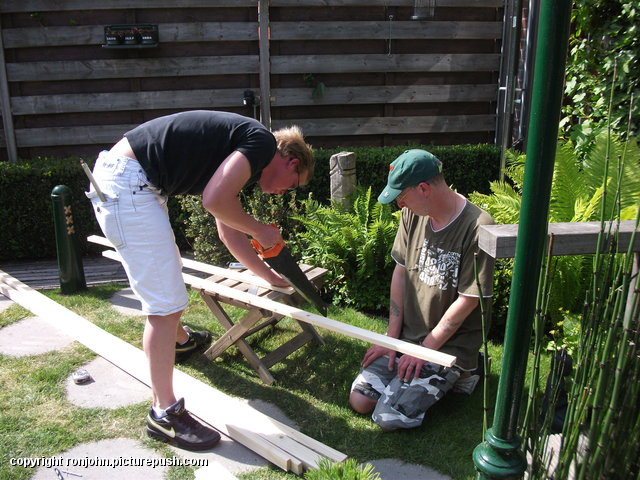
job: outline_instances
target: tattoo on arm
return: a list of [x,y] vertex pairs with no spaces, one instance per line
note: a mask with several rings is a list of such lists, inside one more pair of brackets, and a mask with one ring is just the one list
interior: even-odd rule
[[445,317],[441,319],[442,323],[443,330],[448,333],[455,333],[463,322],[465,320],[460,321],[458,320],[454,320],[450,318]]
[[398,317],[400,316],[400,309],[396,302],[395,303],[392,299],[390,302],[390,312],[391,316]]

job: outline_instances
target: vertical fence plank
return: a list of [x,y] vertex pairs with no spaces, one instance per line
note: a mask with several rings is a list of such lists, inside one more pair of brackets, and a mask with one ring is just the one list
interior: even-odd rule
[[10,99],[4,51],[2,27],[0,23],[0,105],[2,114],[4,133],[9,161],[14,162],[17,160],[17,149]]
[[269,0],[259,0],[258,10],[259,24],[259,62],[260,99],[261,122],[270,129],[271,125],[271,111],[270,107],[271,103],[270,70],[270,52],[269,43],[270,39],[269,14]]

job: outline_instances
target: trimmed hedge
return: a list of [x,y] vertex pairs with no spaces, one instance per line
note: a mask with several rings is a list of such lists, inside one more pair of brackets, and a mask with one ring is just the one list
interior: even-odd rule
[[[24,259],[52,258],[56,256],[55,237],[52,212],[51,191],[56,185],[66,185],[71,191],[73,216],[82,255],[99,252],[101,248],[88,244],[85,239],[88,235],[101,233],[96,221],[89,201],[83,193],[88,187],[88,181],[81,167],[79,158],[73,157],[64,159],[40,158],[19,161],[14,163],[0,162],[0,221],[3,227],[0,231],[0,261]],[[473,191],[489,193],[489,182],[498,177],[500,152],[498,147],[490,145],[463,145],[459,146],[432,146],[364,147],[316,150],[316,171],[307,189],[312,192],[315,199],[321,202],[328,202],[330,194],[329,160],[332,155],[341,151],[353,151],[356,155],[358,184],[371,187],[375,197],[384,188],[388,171],[388,165],[405,150],[411,148],[426,148],[443,161],[445,178],[456,190],[465,195]],[[190,243],[185,234],[186,213],[180,206],[178,199],[171,198],[169,202],[170,213],[178,244],[182,249],[191,250]],[[93,160],[87,162],[92,166]]]
[[316,167],[314,176],[309,184],[308,189],[313,192],[315,199],[322,202],[326,201],[330,198],[329,164],[331,156],[342,151],[354,152],[356,157],[356,175],[358,184],[366,187],[371,186],[373,194],[376,198],[385,186],[388,173],[388,165],[406,150],[416,148],[428,150],[443,162],[443,173],[447,182],[458,192],[465,195],[475,191],[486,194],[490,193],[489,182],[498,178],[500,162],[500,148],[496,146],[487,144],[473,145],[441,146],[428,146],[415,145],[388,147],[365,147],[326,149],[315,149]]

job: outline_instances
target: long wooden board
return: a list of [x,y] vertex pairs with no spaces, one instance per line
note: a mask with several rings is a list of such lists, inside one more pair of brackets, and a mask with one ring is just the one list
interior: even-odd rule
[[[173,381],[176,395],[185,397],[189,411],[218,430],[254,451],[276,465],[299,474],[306,469],[315,467],[320,458],[325,457],[342,462],[347,456],[273,419],[175,368]],[[143,351],[107,332],[4,272],[0,270],[0,292],[58,328],[119,368],[149,386],[150,382],[146,356]],[[283,450],[283,446],[293,446],[289,449],[303,452],[304,459],[297,458],[292,452]],[[234,436],[235,431],[244,432],[239,436]],[[278,439],[275,443],[269,439]],[[287,437],[286,441],[282,440],[283,436]]]

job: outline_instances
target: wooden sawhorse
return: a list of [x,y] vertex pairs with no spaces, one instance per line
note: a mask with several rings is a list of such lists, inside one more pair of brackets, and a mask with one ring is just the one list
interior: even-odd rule
[[[276,381],[268,369],[312,340],[318,345],[323,345],[324,342],[313,326],[296,319],[302,330],[299,334],[260,359],[245,338],[268,326],[276,324],[283,316],[260,308],[205,288],[198,288],[203,299],[216,318],[227,331],[203,353],[209,360],[213,360],[231,346],[235,344],[264,382],[270,386]],[[222,272],[207,278],[208,281],[244,292],[250,293],[296,307],[304,300],[292,287],[282,288],[272,286],[266,287],[263,280],[247,271],[232,270],[234,278],[229,278]],[[319,287],[323,280],[327,270],[306,265],[299,265],[309,280]],[[248,311],[235,325],[222,307],[222,303],[235,306]],[[238,280],[238,273],[242,274],[246,281]]]

